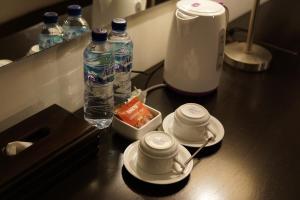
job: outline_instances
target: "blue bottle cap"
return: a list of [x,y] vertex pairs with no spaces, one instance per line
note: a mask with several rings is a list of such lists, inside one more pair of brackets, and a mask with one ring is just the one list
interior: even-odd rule
[[92,40],[96,42],[102,42],[107,40],[107,31],[106,29],[98,28],[97,29],[93,29],[92,34]]
[[112,30],[115,31],[125,31],[127,26],[127,21],[124,19],[120,18],[116,18],[114,19],[113,19],[111,24],[112,26]]
[[67,7],[68,13],[68,15],[71,16],[77,16],[81,15],[81,10],[82,10],[80,5],[70,5]]
[[53,23],[57,23],[58,19],[58,14],[55,12],[46,12],[43,17],[45,25],[46,24]]

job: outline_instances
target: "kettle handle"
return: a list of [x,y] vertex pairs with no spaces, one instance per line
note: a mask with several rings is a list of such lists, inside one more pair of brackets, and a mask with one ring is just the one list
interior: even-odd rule
[[227,6],[225,5],[223,5],[225,9],[226,19],[226,28],[229,22],[229,18],[230,14],[229,16],[229,10]]
[[189,15],[188,15],[182,12],[178,9],[177,8],[175,14],[178,19],[184,20],[188,20],[197,18],[199,16]]
[[225,5],[224,0],[216,0],[216,2],[223,6],[225,8],[226,20],[226,27],[228,25],[229,21],[229,10],[227,6]]
[[226,27],[228,26],[229,20],[229,15],[230,17],[229,12],[229,11],[228,7],[223,3],[225,2],[219,2],[219,4],[220,4],[225,8],[226,22]]

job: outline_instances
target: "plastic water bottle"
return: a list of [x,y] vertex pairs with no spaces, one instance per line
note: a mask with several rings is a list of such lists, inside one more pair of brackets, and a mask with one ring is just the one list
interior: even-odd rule
[[122,103],[126,101],[131,95],[131,78],[132,60],[132,56],[133,44],[127,32],[126,31],[127,23],[125,19],[117,18],[112,20],[112,30],[109,35],[108,38],[110,42],[113,46],[114,53],[115,73],[114,89],[115,103],[117,105]]
[[84,79],[85,83],[84,102],[84,117],[87,121],[100,129],[106,128],[111,124],[113,117],[114,100],[113,91],[114,72],[113,59],[113,53],[111,44],[107,40],[107,31],[104,29],[96,29],[92,31],[92,41],[87,47],[84,52]]
[[89,26],[85,19],[84,20],[81,16],[81,10],[82,12],[81,6],[77,5],[72,5],[68,6],[68,16],[66,20],[64,21],[63,26],[64,34],[64,38],[67,40],[77,37],[85,33],[85,32],[89,32],[90,30]]
[[41,34],[40,32],[39,39],[39,50],[42,50],[63,42],[63,31],[62,27],[58,25],[57,20],[58,22],[58,14],[55,12],[46,12],[43,17],[44,19],[44,24],[42,27]]

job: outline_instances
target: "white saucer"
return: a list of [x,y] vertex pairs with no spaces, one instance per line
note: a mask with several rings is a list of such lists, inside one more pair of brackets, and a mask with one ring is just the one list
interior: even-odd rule
[[[185,146],[192,147],[199,147],[204,143],[195,141],[196,142],[184,140],[180,138],[176,137],[176,136],[173,132],[174,115],[174,111],[173,113],[170,113],[163,121],[162,126],[165,132],[175,137],[179,143]],[[209,120],[209,127],[210,125],[213,130],[216,130],[216,138],[208,143],[206,146],[206,147],[214,145],[221,141],[223,139],[225,131],[223,126],[215,117],[211,116]],[[208,132],[211,136],[212,136],[212,133]]]
[[[190,162],[185,169],[183,173],[170,172],[165,174],[156,175],[152,174],[150,174],[144,171],[137,166],[137,152],[139,141],[136,141],[127,147],[124,153],[124,165],[128,172],[132,175],[138,179],[148,183],[159,184],[161,185],[166,184],[170,184],[178,182],[182,180],[187,177],[190,173],[193,167],[193,161]],[[178,146],[179,150],[178,156],[178,160],[184,163],[191,155],[187,149],[186,148],[179,144]]]

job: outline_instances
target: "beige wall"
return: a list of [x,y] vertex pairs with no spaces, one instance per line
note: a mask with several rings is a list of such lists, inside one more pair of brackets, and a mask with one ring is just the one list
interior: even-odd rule
[[65,1],[67,0],[2,0],[0,1],[1,5],[0,20],[0,24],[18,17],[30,12],[59,2]]
[[[82,107],[83,99],[83,85],[82,52],[88,41],[88,37],[66,43],[36,55],[31,56],[7,66],[0,68],[0,131],[1,131],[15,124],[33,114],[55,103],[63,107],[72,112]],[[171,21],[175,7],[175,0],[128,18],[129,32],[133,39],[134,45],[134,69],[141,70],[145,70],[164,59],[167,42]],[[251,0],[244,1],[234,0],[228,0],[229,9],[232,10],[231,15],[231,19],[233,19],[249,10],[253,1]]]

